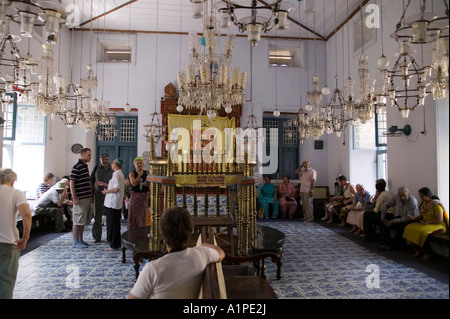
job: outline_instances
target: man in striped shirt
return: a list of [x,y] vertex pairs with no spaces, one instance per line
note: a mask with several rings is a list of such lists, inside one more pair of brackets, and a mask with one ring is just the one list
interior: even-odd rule
[[92,197],[92,186],[90,180],[90,176],[87,163],[90,162],[92,154],[90,148],[83,148],[80,153],[81,157],[77,163],[73,166],[70,177],[70,186],[73,203],[73,237],[74,241],[73,248],[81,248],[89,246],[83,239],[84,225],[86,225],[91,218],[90,214]]

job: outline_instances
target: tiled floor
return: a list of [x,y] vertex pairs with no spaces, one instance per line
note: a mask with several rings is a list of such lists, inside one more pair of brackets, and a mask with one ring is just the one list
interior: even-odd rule
[[[270,221],[265,223],[284,232],[286,237],[281,280],[275,280],[275,265],[267,261],[267,271],[268,279],[280,299],[294,298],[309,299],[342,298],[369,299],[449,299],[449,285],[432,278],[425,274],[397,263],[368,250],[330,230],[315,223],[305,223],[298,220],[288,221]],[[21,257],[18,276],[14,292],[14,299],[63,298],[120,299],[127,298],[134,283],[134,271],[129,250],[126,264],[121,263],[121,251],[104,251],[108,246],[107,241],[82,249],[72,249],[72,233],[67,233],[37,248]],[[91,227],[86,225],[84,237],[86,242],[92,242]],[[122,225],[125,232],[126,225]]]
[[285,250],[282,271],[283,277],[280,281],[272,280],[271,282],[279,298],[313,298],[390,299],[449,299],[449,285],[432,278],[427,275],[383,257],[332,231],[315,223],[306,223],[298,221],[271,221],[269,225],[283,231],[286,235]]

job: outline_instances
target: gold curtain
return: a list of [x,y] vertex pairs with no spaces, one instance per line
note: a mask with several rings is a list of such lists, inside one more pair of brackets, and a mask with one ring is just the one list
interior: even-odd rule
[[[184,128],[191,134],[194,127],[194,121],[201,120],[201,128],[203,134],[207,129],[212,129],[216,128],[222,135],[222,150],[225,150],[225,129],[228,128],[235,129],[235,118],[221,117],[217,116],[212,119],[206,116],[188,115],[168,114],[168,131],[169,137],[174,127],[175,128]],[[178,141],[180,141],[182,137],[178,136]],[[200,124],[199,122],[196,124]]]

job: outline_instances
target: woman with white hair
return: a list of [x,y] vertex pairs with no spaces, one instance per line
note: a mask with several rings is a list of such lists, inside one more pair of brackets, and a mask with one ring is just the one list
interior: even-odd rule
[[[20,255],[20,251],[25,249],[30,234],[31,224],[31,213],[27,199],[22,191],[14,189],[13,185],[17,179],[17,175],[12,169],[0,169],[0,262],[0,299],[12,299],[13,292],[18,270],[18,262]],[[22,218],[23,230],[21,239],[17,227],[17,219],[19,212]]]

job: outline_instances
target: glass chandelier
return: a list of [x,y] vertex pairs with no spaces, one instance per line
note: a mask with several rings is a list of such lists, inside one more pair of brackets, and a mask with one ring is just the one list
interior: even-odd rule
[[[25,55],[21,54],[16,44],[21,39],[6,32],[6,35],[0,41],[0,63],[4,69],[5,75],[0,75],[0,82],[5,85],[0,90],[3,93],[12,93],[16,92],[20,93],[21,98],[23,102],[33,101],[38,87],[37,79],[33,79],[33,77],[37,77],[37,69],[38,63],[33,58],[29,52]],[[10,50],[6,50],[8,46]]]
[[[444,99],[448,97],[448,88],[449,82],[448,65],[449,57],[448,53],[449,19],[449,13],[448,6],[445,0],[444,4],[446,8],[444,16],[439,17],[437,13],[427,12],[426,0],[421,1],[420,12],[405,18],[407,10],[412,0],[409,0],[403,9],[403,13],[394,33],[390,36],[398,42],[400,47],[397,60],[392,70],[388,72],[390,87],[387,89],[392,105],[397,106],[405,119],[409,116],[409,112],[419,106],[423,106],[427,95],[432,94],[434,100]],[[419,65],[413,57],[416,51],[411,49],[413,44],[427,45],[432,54],[432,62],[430,66],[424,65]],[[402,86],[398,90],[395,86],[394,79],[401,79]],[[412,86],[410,82],[416,76],[416,85]],[[426,90],[429,85],[431,90]]]
[[363,123],[372,119],[374,115],[374,104],[372,99],[372,95],[374,87],[375,80],[370,79],[369,76],[370,76],[368,68],[368,57],[364,51],[364,27],[363,10],[362,5],[360,9],[361,18],[360,22],[361,26],[361,30],[362,52],[358,64],[359,95],[359,102],[355,104],[354,110],[356,119],[359,120]]
[[[192,32],[189,33],[190,64],[186,66],[186,73],[177,72],[177,76],[179,91],[178,106],[177,110],[180,112],[183,108],[192,109],[196,109],[212,118],[216,115],[219,110],[223,108],[228,113],[232,111],[232,106],[245,103],[245,95],[244,90],[246,85],[247,73],[231,67],[234,35],[228,35],[225,40],[225,47],[223,55],[220,52],[220,48],[219,44],[216,40],[218,30],[216,18],[212,15],[205,18],[204,23],[205,54],[200,52],[200,43],[197,34]],[[231,77],[228,76],[231,70]]]
[[58,38],[60,27],[66,20],[65,9],[64,5],[56,1],[42,1],[20,0],[0,0],[0,23],[3,24],[10,20],[16,23],[20,24],[20,37],[30,38],[33,37],[34,28],[44,26],[46,43],[55,44]]
[[327,123],[327,133],[336,133],[336,137],[340,137],[349,123],[350,123],[354,120],[353,116],[353,112],[349,112],[347,108],[347,104],[344,96],[344,92],[338,88],[338,77],[336,74],[336,86],[334,90],[330,99],[330,102],[325,105],[325,116]]
[[47,43],[42,44],[43,49],[43,53],[41,59],[41,67],[42,71],[41,80],[39,86],[38,92],[35,98],[36,108],[41,112],[46,115],[50,115],[58,110],[59,104],[58,96],[54,94],[53,87],[53,60],[52,46]]
[[309,103],[306,107],[306,111],[311,111],[307,126],[309,129],[309,134],[315,139],[320,138],[324,133],[324,129],[325,129],[324,125],[325,121],[321,116],[320,111],[320,104],[323,97],[322,90],[320,90],[318,82],[319,78],[317,76],[313,76],[312,91],[307,91],[307,96]]
[[[238,28],[240,32],[247,32],[248,41],[255,47],[260,40],[261,32],[267,33],[274,28],[281,30],[287,29],[289,25],[287,20],[290,10],[296,6],[289,2],[281,0],[276,0],[271,3],[253,0],[246,1],[246,3],[236,1],[224,0],[215,2],[214,6],[220,14],[221,18],[221,27],[226,28],[230,27],[232,21]],[[202,0],[191,0],[191,2],[199,2]],[[247,16],[242,16],[240,13],[242,13]]]
[[[402,114],[403,118],[408,118],[409,112],[413,110],[418,106],[423,106],[425,103],[425,99],[428,93],[427,88],[427,81],[432,69],[428,66],[420,66],[412,56],[417,52],[410,47],[411,38],[407,37],[403,37],[401,38],[397,38],[399,45],[398,57],[393,67],[389,72],[390,85],[388,88],[388,94],[392,106],[397,107]],[[417,80],[414,87],[411,81],[414,77]],[[396,80],[399,80],[401,86],[397,86]]]
[[359,85],[359,101],[354,107],[356,119],[361,121],[362,124],[372,119],[374,114],[374,105],[372,97],[374,86],[374,80],[369,79],[368,62],[368,57],[363,53],[360,58],[359,63],[358,73]]

